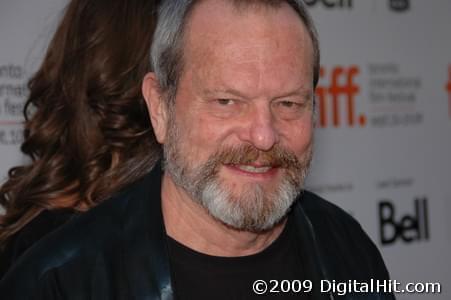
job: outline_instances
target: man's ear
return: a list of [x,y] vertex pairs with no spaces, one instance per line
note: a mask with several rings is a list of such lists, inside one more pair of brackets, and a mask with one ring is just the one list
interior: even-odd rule
[[155,73],[151,72],[146,74],[143,80],[142,87],[142,93],[145,100],[150,118],[155,135],[157,140],[160,144],[164,144],[166,136],[167,130],[167,104],[164,104],[165,98],[161,90],[157,79]]

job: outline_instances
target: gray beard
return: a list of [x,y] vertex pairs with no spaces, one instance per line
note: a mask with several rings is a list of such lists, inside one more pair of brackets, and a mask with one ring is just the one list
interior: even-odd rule
[[280,184],[276,192],[266,196],[264,189],[258,184],[248,189],[237,198],[233,196],[231,192],[225,188],[216,180],[207,183],[201,190],[201,196],[197,198],[199,203],[215,218],[225,224],[235,229],[254,232],[259,232],[268,230],[272,228],[282,220],[288,213],[299,192],[300,191],[285,180]]
[[169,129],[167,142],[164,147],[165,170],[170,176],[176,185],[183,188],[194,202],[199,204],[216,220],[233,229],[252,232],[260,232],[270,230],[285,217],[302,189],[304,181],[308,171],[312,155],[310,148],[296,170],[288,170],[278,187],[271,193],[266,192],[261,184],[248,184],[242,188],[239,195],[235,195],[232,189],[228,187],[226,183],[221,181],[217,173],[220,162],[214,159],[215,154],[205,163],[196,167],[190,167],[185,157],[182,147],[183,139],[173,119]]
[[216,177],[210,178],[200,178],[196,176],[186,176],[186,169],[177,165],[173,161],[166,159],[165,170],[169,174],[176,185],[181,187],[187,192],[191,199],[201,205],[213,218],[234,229],[253,232],[260,232],[268,230],[272,228],[277,224],[286,216],[300,191],[302,186],[294,186],[288,180],[283,179],[276,191],[270,194],[265,193],[264,188],[259,184],[250,185],[245,187],[243,192],[238,196],[233,195],[229,188]]

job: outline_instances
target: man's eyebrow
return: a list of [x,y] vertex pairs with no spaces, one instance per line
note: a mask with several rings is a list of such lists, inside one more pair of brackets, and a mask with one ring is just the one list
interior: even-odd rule
[[307,89],[302,87],[298,89],[293,91],[282,94],[280,96],[274,97],[277,99],[282,98],[286,98],[296,96],[306,97],[308,98],[313,97],[313,93],[314,93],[312,89]]
[[226,88],[222,89],[206,89],[202,91],[202,94],[206,96],[217,96],[218,94],[225,95],[231,95],[236,96],[242,98],[248,98],[248,95],[244,94],[244,93],[232,88]]
[[[225,88],[223,89],[204,89],[202,92],[203,95],[209,97],[207,96],[229,95],[236,96],[242,98],[252,98],[252,97],[238,90],[231,88]],[[273,99],[285,98],[290,97],[296,96],[307,97],[313,97],[313,89],[302,87],[300,87],[294,90],[274,96]]]

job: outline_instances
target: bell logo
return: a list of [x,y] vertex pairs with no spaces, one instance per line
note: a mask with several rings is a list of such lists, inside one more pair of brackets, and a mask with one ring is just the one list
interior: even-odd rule
[[446,89],[448,93],[448,111],[450,119],[451,117],[451,65],[449,65],[448,73],[449,79],[448,77],[448,82],[446,86]]
[[[366,126],[366,119],[365,115],[360,115],[357,121],[355,115],[355,96],[359,93],[360,89],[358,85],[354,82],[354,78],[359,74],[359,68],[356,66],[351,66],[347,68],[340,66],[335,66],[328,75],[325,68],[321,66],[320,73],[320,78],[330,77],[330,86],[325,86],[319,85],[316,89],[315,93],[318,100],[319,112],[319,127],[328,127],[332,125],[334,127],[339,127],[343,125],[342,115],[346,114],[346,125],[353,128],[358,123],[360,127]],[[332,119],[332,123],[330,124],[330,119]],[[344,104],[343,108],[341,104]]]
[[382,245],[394,244],[393,243],[400,239],[405,243],[411,243],[416,241],[429,240],[428,201],[427,203],[427,198],[418,198],[414,200],[414,206],[413,213],[402,216],[397,216],[395,205],[390,201],[386,200],[379,203],[380,236],[380,240]]

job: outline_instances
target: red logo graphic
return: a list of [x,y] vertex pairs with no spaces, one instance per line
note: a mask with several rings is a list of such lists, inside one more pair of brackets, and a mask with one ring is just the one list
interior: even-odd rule
[[335,7],[344,8],[352,8],[353,6],[353,0],[304,0],[305,4],[308,6],[313,6],[320,2],[327,8],[337,8]]
[[[360,91],[359,86],[354,82],[354,78],[359,74],[359,68],[356,66],[351,66],[347,68],[340,66],[335,66],[330,73],[330,84],[328,87],[319,85],[316,89],[316,95],[318,100],[319,110],[319,127],[326,127],[330,126],[329,122],[332,118],[332,126],[336,127],[340,127],[342,124],[341,116],[346,112],[346,124],[350,127],[354,127],[357,121],[361,127],[366,126],[366,115],[361,114],[356,121],[355,114],[355,97]],[[323,78],[327,76],[325,68],[321,66],[320,73],[320,78]],[[345,110],[342,109],[341,104],[345,105]]]
[[448,109],[450,119],[451,117],[451,65],[449,65],[448,74],[449,72],[449,77],[448,82],[445,88],[448,92]]

